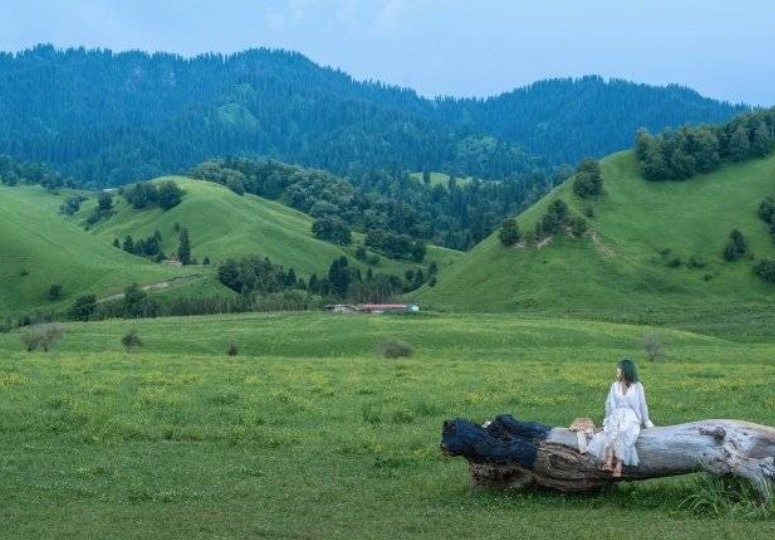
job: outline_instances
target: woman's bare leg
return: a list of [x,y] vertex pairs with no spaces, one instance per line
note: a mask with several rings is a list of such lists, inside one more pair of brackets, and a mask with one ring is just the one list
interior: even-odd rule
[[605,450],[604,456],[605,460],[602,470],[609,471],[613,470],[613,465],[614,453],[612,447],[608,446]]

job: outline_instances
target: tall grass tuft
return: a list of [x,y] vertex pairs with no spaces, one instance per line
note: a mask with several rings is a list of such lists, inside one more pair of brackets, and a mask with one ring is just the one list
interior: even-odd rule
[[715,517],[734,516],[749,518],[769,518],[775,516],[775,502],[771,501],[765,505],[761,503],[758,492],[747,480],[734,476],[718,476],[706,473],[698,476],[693,481],[691,487],[693,493],[683,500],[679,507],[700,516],[711,516]]

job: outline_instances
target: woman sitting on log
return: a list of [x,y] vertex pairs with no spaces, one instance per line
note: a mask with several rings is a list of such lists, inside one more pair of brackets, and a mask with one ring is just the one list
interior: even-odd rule
[[596,434],[588,446],[588,451],[603,462],[603,470],[613,471],[613,477],[621,477],[623,465],[638,466],[638,457],[635,445],[642,426],[648,428],[655,427],[650,419],[643,386],[639,381],[635,365],[630,359],[623,359],[617,366],[616,380],[611,387],[606,402],[606,412],[603,431]]

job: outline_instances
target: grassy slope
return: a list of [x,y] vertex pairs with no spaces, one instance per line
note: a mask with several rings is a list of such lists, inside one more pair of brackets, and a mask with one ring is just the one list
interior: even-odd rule
[[[241,197],[221,185],[174,176],[175,181],[187,192],[180,205],[166,212],[156,209],[135,211],[120,197],[116,198],[118,211],[111,219],[95,226],[94,232],[109,243],[130,233],[135,239],[150,236],[157,228],[163,236],[165,253],[174,254],[177,248],[177,235],[173,229],[176,222],[189,229],[193,256],[201,261],[207,255],[214,263],[226,258],[249,254],[261,254],[288,268],[292,267],[298,274],[306,276],[312,273],[324,274],[333,260],[345,255],[365,270],[366,266],[355,261],[355,246],[344,248],[318,240],[311,233],[312,220],[309,216],[278,203],[248,194]],[[448,265],[460,254],[456,251],[430,246],[427,260],[437,260],[442,267]],[[404,268],[416,266],[408,263],[400,263],[383,258],[374,271],[401,274]],[[91,210],[94,203],[85,206],[78,218],[83,219]],[[362,242],[362,236],[355,234],[354,243]]]
[[[592,204],[596,216],[589,222],[599,241],[595,242],[589,237],[576,240],[559,235],[546,247],[539,249],[503,248],[494,234],[475,248],[442,275],[436,288],[421,290],[416,296],[421,301],[446,309],[484,311],[503,311],[525,309],[578,310],[609,312],[620,310],[666,309],[674,305],[716,306],[722,311],[730,301],[775,301],[775,288],[761,283],[752,272],[750,261],[724,263],[721,254],[730,230],[735,227],[741,229],[756,257],[775,257],[775,246],[764,225],[756,216],[757,205],[765,196],[775,194],[775,156],[738,165],[726,165],[719,171],[681,183],[649,183],[639,176],[635,157],[630,151],[611,155],[602,162],[606,193],[605,199]],[[570,180],[522,214],[518,220],[523,231],[531,229],[553,198],[561,197],[579,214],[584,203],[572,195]],[[706,268],[691,269],[684,265],[677,269],[670,269],[658,253],[667,248],[687,262],[692,255],[706,261]]]
[[[97,239],[74,224],[67,222],[56,213],[61,200],[39,187],[20,186],[12,188],[0,187],[0,314],[46,308],[57,309],[69,304],[77,294],[89,292],[102,296],[116,293],[134,280],[142,284],[156,283],[178,276],[189,275],[194,271],[163,267],[125,253]],[[46,297],[49,286],[55,282],[64,286],[64,298],[57,303],[50,303]],[[27,270],[29,275],[21,277],[22,270]]]
[[[409,317],[350,317],[321,314],[252,314],[233,316],[67,324],[64,343],[51,355],[22,353],[16,334],[0,335],[0,416],[2,423],[3,488],[0,492],[5,538],[304,538],[373,539],[502,538],[655,539],[772,538],[775,521],[742,513],[728,513],[710,521],[680,505],[698,490],[692,477],[620,485],[606,493],[587,496],[560,496],[546,493],[470,494],[465,462],[441,457],[438,446],[442,420],[458,416],[484,419],[501,412],[564,426],[584,414],[599,420],[615,360],[626,353],[639,361],[655,423],[666,424],[708,417],[735,417],[774,424],[775,406],[773,344],[752,344],[742,347],[722,339],[669,330],[661,331],[668,358],[658,363],[642,362],[642,327],[604,323],[526,318],[513,315],[425,315]],[[413,359],[387,361],[374,356],[374,345],[387,334],[404,338],[416,347]],[[120,352],[118,338],[134,326],[146,343],[139,353]],[[241,355],[231,359],[223,354],[230,340],[238,344]]]

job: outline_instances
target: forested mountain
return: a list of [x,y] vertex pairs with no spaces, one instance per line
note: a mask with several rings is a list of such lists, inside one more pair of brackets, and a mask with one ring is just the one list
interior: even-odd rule
[[338,173],[348,172],[353,166],[407,170],[432,170],[491,179],[502,179],[630,146],[634,129],[643,126],[655,132],[668,125],[724,120],[741,108],[704,98],[689,89],[674,87],[659,88],[594,77],[545,81],[488,100],[424,99],[411,90],[370,82],[359,82],[339,71],[318,66],[298,53],[261,49],[226,56],[210,54],[188,59],[176,55],[77,49],[59,51],[47,45],[16,54],[0,54],[0,152],[25,161],[43,162],[91,187],[123,184],[189,168],[208,158],[226,155],[269,156]]
[[601,157],[612,152],[631,147],[634,132],[641,127],[656,133],[667,127],[678,127],[686,124],[719,123],[748,107],[719,102],[702,96],[692,89],[676,85],[657,87],[614,79],[607,81],[598,76],[588,76],[578,79],[556,79],[540,81],[526,87],[488,99],[446,99],[438,101],[440,118],[448,122],[452,122],[491,134],[505,141],[519,144],[534,154],[542,156],[550,163],[575,163],[588,156]]

